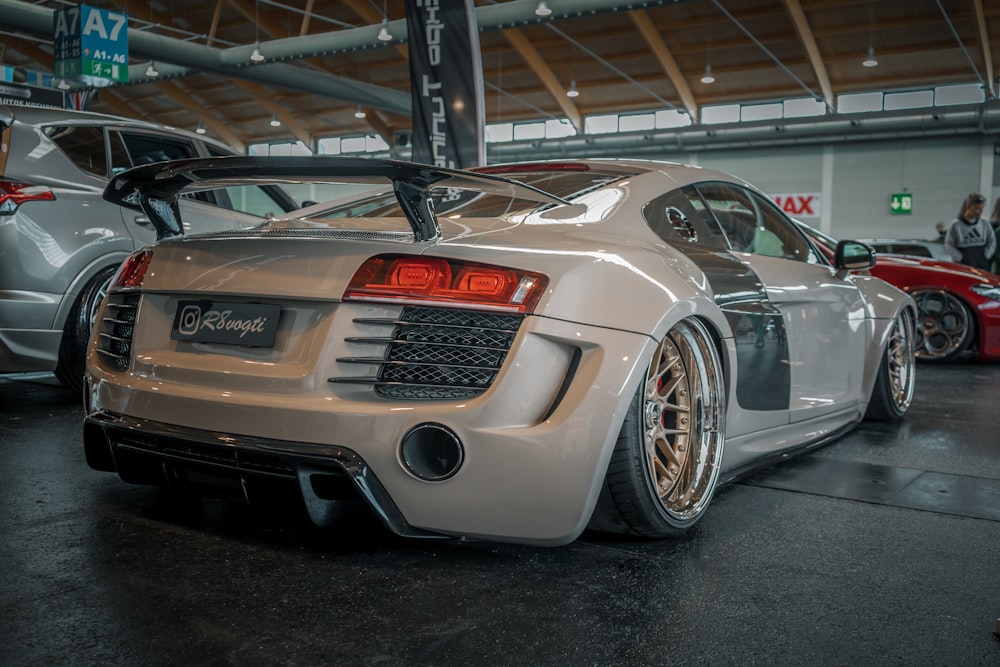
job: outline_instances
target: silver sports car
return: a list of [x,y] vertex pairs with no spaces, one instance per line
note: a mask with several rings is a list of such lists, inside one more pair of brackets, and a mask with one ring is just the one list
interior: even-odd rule
[[[832,265],[767,197],[742,180],[703,168],[645,161],[585,161],[514,164],[464,171],[397,161],[316,157],[191,159],[138,167],[113,178],[104,196],[151,218],[161,239],[122,264],[96,321],[87,359],[84,445],[91,468],[117,472],[126,482],[162,484],[252,498],[284,486],[300,496],[313,522],[329,526],[343,504],[361,499],[396,534],[418,537],[460,537],[550,545],[569,543],[587,528],[660,538],[686,530],[703,516],[718,485],[797,450],[829,442],[864,419],[899,419],[910,405],[914,383],[914,303],[906,294],[863,271],[874,264],[872,249],[858,242],[840,241]],[[244,230],[185,236],[178,206],[180,194],[236,184],[307,182],[354,183],[354,193]]]

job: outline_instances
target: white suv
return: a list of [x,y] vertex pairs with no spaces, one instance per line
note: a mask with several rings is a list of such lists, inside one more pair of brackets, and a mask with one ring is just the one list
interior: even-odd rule
[[[170,159],[234,155],[233,149],[199,135],[149,123],[99,114],[51,108],[0,106],[0,373],[52,370],[67,389],[81,391],[85,349],[98,305],[119,263],[137,248],[155,240],[155,231],[146,217],[103,200],[102,194],[110,176],[133,166]],[[197,220],[196,232],[234,229],[259,223],[262,218],[298,208],[298,202],[277,186],[246,186],[201,192],[181,202],[185,220]]]

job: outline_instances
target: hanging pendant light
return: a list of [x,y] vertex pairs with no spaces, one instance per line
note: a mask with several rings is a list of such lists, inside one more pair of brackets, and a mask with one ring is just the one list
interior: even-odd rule
[[567,97],[573,98],[578,97],[580,93],[576,86],[575,80],[572,80],[569,88],[566,92]]
[[706,64],[705,70],[703,75],[700,79],[702,83],[706,84],[710,84],[716,81],[712,71],[710,64]]
[[869,46],[866,59],[861,62],[864,67],[874,67],[878,65],[878,62],[874,55],[874,51],[873,46]]
[[384,21],[380,30],[377,36],[377,39],[382,42],[389,42],[393,40],[393,36],[389,33],[387,25],[387,21]]

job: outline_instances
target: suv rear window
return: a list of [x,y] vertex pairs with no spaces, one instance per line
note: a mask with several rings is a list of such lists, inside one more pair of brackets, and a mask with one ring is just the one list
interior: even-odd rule
[[197,153],[193,144],[188,141],[170,138],[153,134],[121,132],[121,135],[132,161],[132,167],[157,162],[176,159],[183,159],[196,157]]
[[99,126],[50,126],[44,128],[44,132],[82,170],[103,178],[107,178],[107,159],[106,155],[103,128]]

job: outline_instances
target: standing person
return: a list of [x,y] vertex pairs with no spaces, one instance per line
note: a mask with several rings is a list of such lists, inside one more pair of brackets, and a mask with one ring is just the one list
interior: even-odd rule
[[997,246],[996,235],[989,221],[982,217],[986,198],[978,193],[971,193],[964,200],[955,221],[951,223],[945,238],[944,247],[953,260],[972,267],[988,270]]
[[[990,219],[990,223],[993,229],[995,238],[1000,239],[1000,198],[996,199]],[[990,271],[996,274],[1000,274],[1000,248],[993,255]]]

